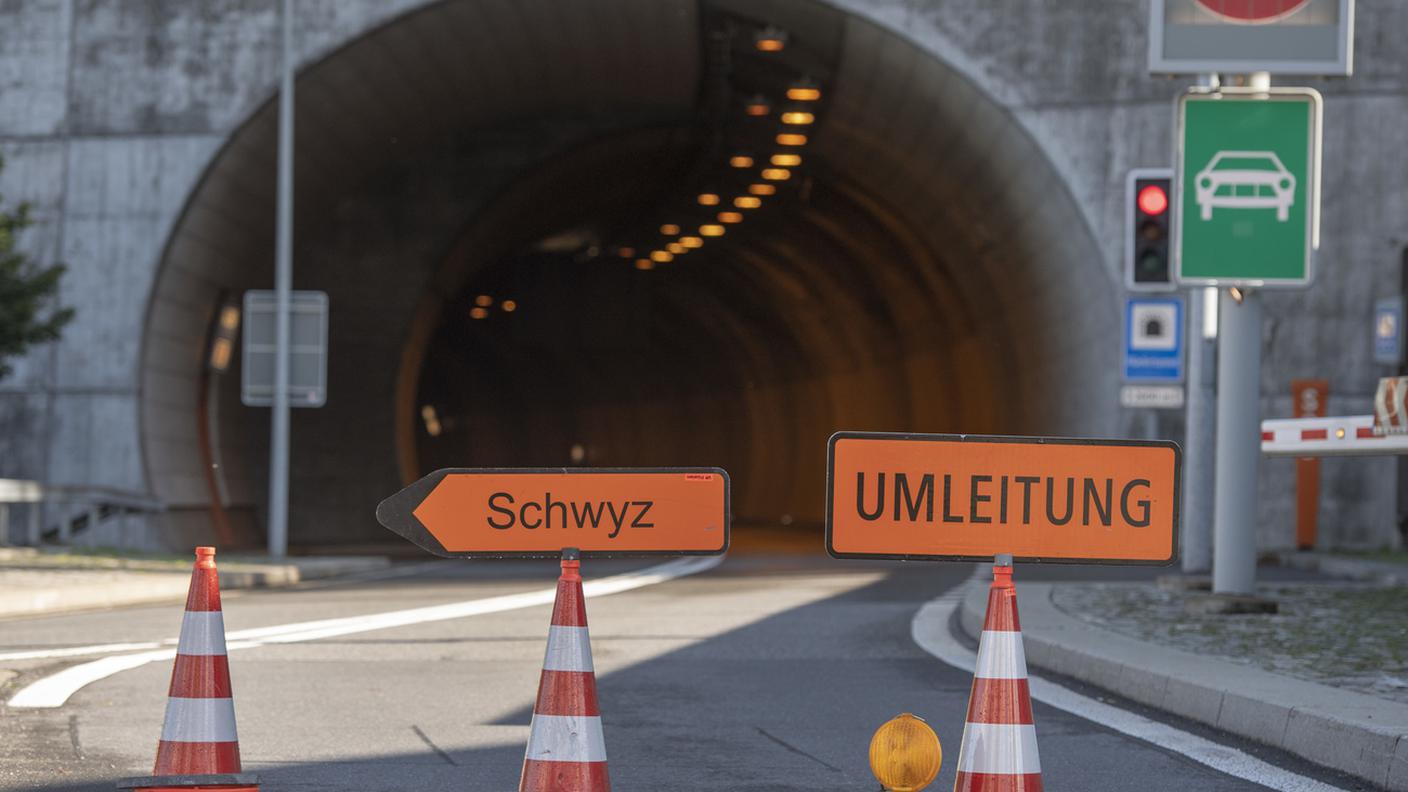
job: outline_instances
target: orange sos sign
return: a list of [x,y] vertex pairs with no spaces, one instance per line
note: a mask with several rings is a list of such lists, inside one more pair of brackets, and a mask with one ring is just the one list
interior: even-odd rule
[[719,555],[728,550],[730,521],[729,475],[720,468],[533,469],[442,469],[423,478],[383,501],[377,508],[377,519],[387,528],[434,554],[450,557],[556,557],[566,548],[578,548],[584,556]]
[[949,560],[985,560],[1006,552],[1021,560],[1166,565],[1176,559],[1181,454],[1177,445],[1167,441],[1088,440],[987,436],[840,432],[829,443],[826,539],[828,550],[834,557]]

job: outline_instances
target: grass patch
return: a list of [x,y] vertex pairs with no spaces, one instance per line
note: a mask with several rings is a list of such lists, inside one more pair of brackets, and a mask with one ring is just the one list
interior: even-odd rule
[[1262,586],[1258,593],[1279,602],[1280,613],[1269,615],[1191,615],[1183,612],[1185,593],[1164,591],[1148,585],[1098,584],[1058,586],[1053,599],[1066,612],[1100,626],[1150,642],[1265,669],[1272,672],[1408,703],[1408,587],[1346,583],[1329,585],[1279,584]]

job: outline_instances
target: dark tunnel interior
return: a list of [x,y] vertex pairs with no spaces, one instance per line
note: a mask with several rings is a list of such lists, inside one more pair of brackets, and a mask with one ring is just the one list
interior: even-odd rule
[[[370,510],[377,500],[432,469],[455,466],[720,466],[731,472],[735,525],[785,527],[814,538],[823,519],[826,439],[835,431],[1022,432],[1060,416],[1064,396],[1033,400],[1021,384],[1051,368],[1072,342],[1026,332],[1045,316],[1083,305],[1085,326],[1105,321],[1088,294],[1033,276],[1034,251],[1097,268],[1098,254],[1066,193],[1034,205],[1009,163],[1028,163],[1020,178],[1049,186],[1054,178],[1034,143],[945,64],[901,39],[813,0],[746,3],[619,0],[613,14],[590,14],[544,2],[449,0],[409,13],[302,70],[298,79],[296,288],[326,290],[331,304],[327,407],[294,414],[292,543],[317,548],[387,541]],[[212,318],[234,293],[269,282],[275,106],[271,99],[217,156],[169,242],[149,323],[144,377],[189,377]],[[267,456],[268,412],[239,404],[239,366],[192,389],[197,402],[143,403],[149,472],[186,531],[216,515],[216,529],[251,540],[260,530]],[[950,122],[976,110],[989,113],[990,136]],[[198,431],[165,429],[184,408]],[[203,464],[219,471],[211,483],[185,472]]]

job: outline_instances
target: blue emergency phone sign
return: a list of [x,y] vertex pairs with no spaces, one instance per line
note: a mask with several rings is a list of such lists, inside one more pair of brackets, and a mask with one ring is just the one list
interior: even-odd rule
[[1127,297],[1123,339],[1122,373],[1124,382],[1140,383],[1179,384],[1185,379],[1184,355],[1185,348],[1184,337],[1185,306],[1182,296],[1141,297]]
[[1404,341],[1403,319],[1404,315],[1404,300],[1401,296],[1377,300],[1375,304],[1374,319],[1374,359],[1376,363],[1395,366],[1401,363]]

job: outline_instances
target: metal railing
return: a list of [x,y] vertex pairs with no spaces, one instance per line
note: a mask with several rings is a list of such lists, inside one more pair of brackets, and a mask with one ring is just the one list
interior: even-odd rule
[[[134,514],[150,514],[165,511],[165,504],[147,495],[105,486],[47,485],[34,481],[0,478],[0,545],[17,544],[36,546],[51,537],[59,544],[70,544],[75,533],[95,528],[106,518],[117,518],[120,530],[125,534],[129,517]],[[28,505],[28,513],[22,542],[15,542],[11,530],[11,508],[15,505]],[[56,513],[57,519],[52,527],[45,524],[45,512]]]

